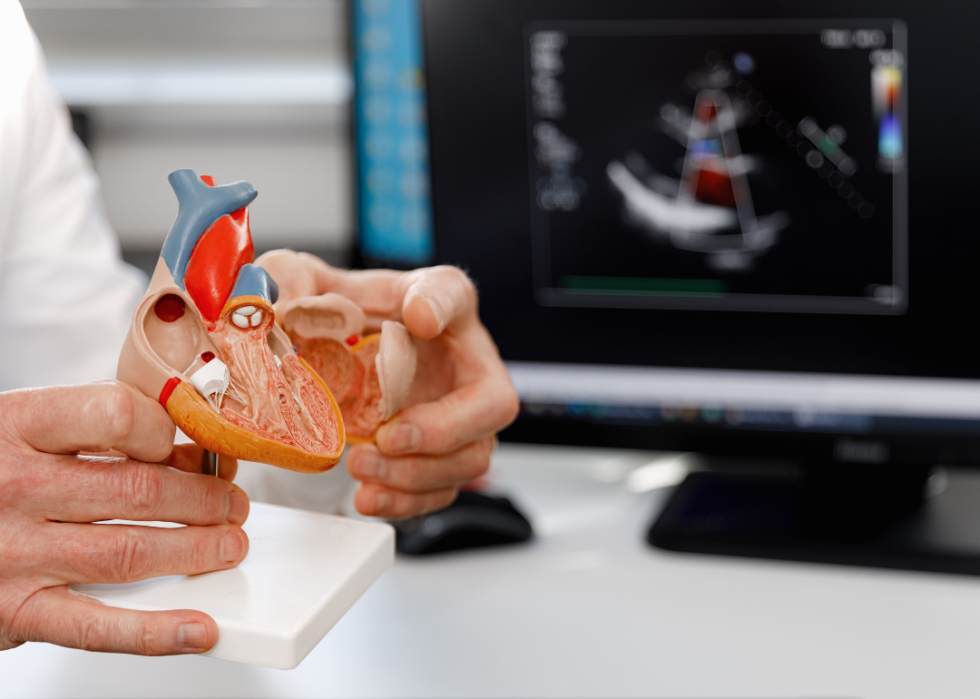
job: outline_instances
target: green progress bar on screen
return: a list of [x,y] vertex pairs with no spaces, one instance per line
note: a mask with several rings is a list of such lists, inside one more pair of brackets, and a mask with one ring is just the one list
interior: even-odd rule
[[723,280],[615,277],[585,276],[564,276],[559,279],[559,287],[564,293],[579,294],[662,296],[721,297],[726,295],[727,285]]

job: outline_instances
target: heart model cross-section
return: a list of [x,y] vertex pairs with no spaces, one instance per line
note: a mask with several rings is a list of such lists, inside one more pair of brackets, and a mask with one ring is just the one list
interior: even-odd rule
[[297,354],[285,332],[276,325],[273,307],[279,293],[276,284],[265,270],[255,264],[247,206],[257,195],[255,188],[243,181],[216,187],[212,178],[182,169],[168,176],[180,204],[177,216],[164,244],[148,290],[138,307],[120,357],[117,377],[161,402],[179,428],[199,445],[216,453],[308,473],[321,473],[339,462],[346,441],[341,411],[325,382]]

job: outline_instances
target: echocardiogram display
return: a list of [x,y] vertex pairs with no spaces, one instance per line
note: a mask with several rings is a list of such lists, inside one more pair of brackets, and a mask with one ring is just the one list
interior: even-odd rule
[[535,294],[541,305],[835,313],[901,314],[907,306],[906,216],[907,138],[904,79],[907,73],[904,26],[894,21],[784,22],[535,23],[526,28],[527,101]]

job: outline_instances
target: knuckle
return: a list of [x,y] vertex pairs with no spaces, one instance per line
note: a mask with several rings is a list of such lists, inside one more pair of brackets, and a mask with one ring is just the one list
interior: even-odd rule
[[134,467],[126,470],[123,475],[124,483],[122,489],[124,501],[134,516],[147,516],[153,513],[163,494],[163,484],[159,469],[146,465]]
[[140,655],[150,655],[155,654],[153,634],[145,622],[140,621],[134,624],[132,641],[131,646],[134,653]]
[[133,425],[135,409],[132,395],[120,382],[104,382],[100,388],[98,397],[99,417],[103,426],[102,432],[110,447],[115,443],[129,435]]
[[206,481],[201,493],[200,508],[200,516],[209,522],[225,519],[227,514],[227,503],[231,488],[228,483],[220,479],[208,479],[194,478],[192,482],[199,483],[202,479]]
[[188,571],[203,572],[213,570],[220,560],[219,554],[223,537],[230,531],[232,527],[194,527],[195,533],[185,551],[183,564]]
[[106,577],[115,582],[126,582],[144,579],[149,571],[150,563],[150,545],[145,533],[140,531],[138,527],[128,527],[116,536],[106,557],[112,568],[106,572]]
[[93,616],[82,619],[78,623],[76,629],[76,644],[79,649],[90,651],[100,651],[107,648],[109,640],[109,630],[105,619],[100,616]]

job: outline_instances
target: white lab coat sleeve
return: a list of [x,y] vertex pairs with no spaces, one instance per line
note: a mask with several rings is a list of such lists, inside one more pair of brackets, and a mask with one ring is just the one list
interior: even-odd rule
[[145,275],[120,261],[118,243],[102,212],[97,179],[87,154],[71,130],[68,112],[51,91],[40,46],[16,0],[0,0],[0,390],[28,386],[72,383],[115,376],[115,365],[134,309],[147,284]]

